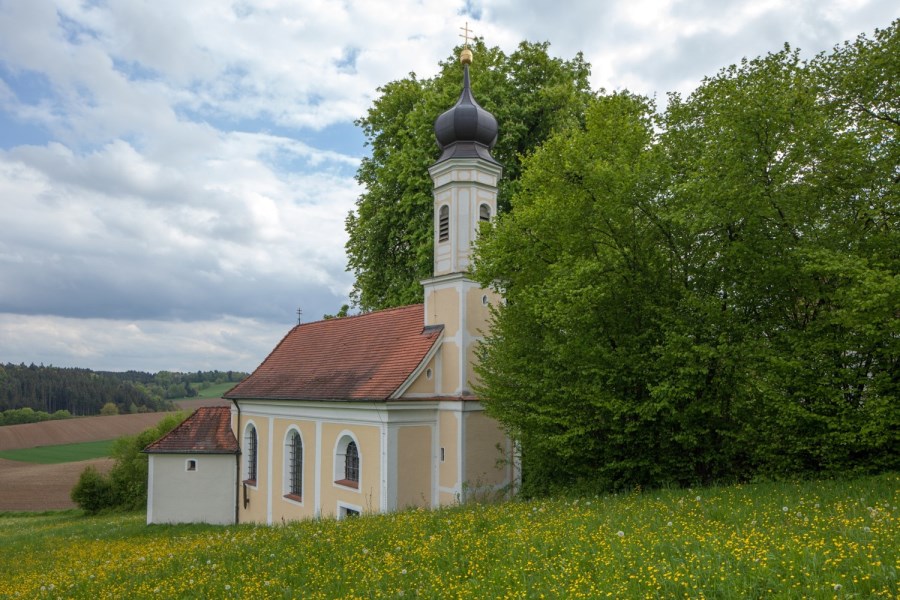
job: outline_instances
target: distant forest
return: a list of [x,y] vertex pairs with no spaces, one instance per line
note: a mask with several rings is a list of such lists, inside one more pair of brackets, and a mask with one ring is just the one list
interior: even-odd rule
[[[199,390],[216,383],[237,382],[246,377],[248,373],[233,371],[201,371],[186,373],[163,371],[154,374],[140,371],[110,372],[78,368],[10,364],[0,365],[0,411],[45,412],[49,418],[64,418],[70,416],[96,415],[110,411],[112,405],[116,406],[112,412],[125,413],[154,412],[175,409],[170,399],[197,396]],[[9,419],[0,419],[0,424],[10,424]]]

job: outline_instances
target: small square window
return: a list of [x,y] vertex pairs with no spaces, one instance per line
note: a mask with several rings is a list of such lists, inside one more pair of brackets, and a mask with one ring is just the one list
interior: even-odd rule
[[190,459],[186,461],[186,471],[196,471],[197,469],[197,461],[193,459]]

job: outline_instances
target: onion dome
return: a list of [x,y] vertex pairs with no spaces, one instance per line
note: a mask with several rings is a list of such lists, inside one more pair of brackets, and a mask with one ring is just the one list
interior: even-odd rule
[[434,125],[434,129],[438,145],[442,151],[439,162],[453,158],[480,158],[496,163],[490,153],[497,140],[498,134],[498,124],[496,118],[476,102],[470,88],[469,64],[471,60],[471,52],[465,48],[461,57],[464,67],[463,89],[456,104],[437,118]]

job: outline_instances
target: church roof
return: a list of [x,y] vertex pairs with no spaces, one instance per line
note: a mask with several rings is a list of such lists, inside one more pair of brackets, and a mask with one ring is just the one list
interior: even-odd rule
[[231,408],[227,406],[199,407],[193,414],[163,437],[149,445],[143,451],[147,453],[170,453],[177,454],[184,453],[207,454],[235,454],[239,452],[238,444],[231,428]]
[[293,328],[255,371],[223,396],[228,399],[286,399],[335,401],[386,400],[409,378],[440,338],[442,326],[424,327],[424,305],[418,304],[354,316],[300,324]]

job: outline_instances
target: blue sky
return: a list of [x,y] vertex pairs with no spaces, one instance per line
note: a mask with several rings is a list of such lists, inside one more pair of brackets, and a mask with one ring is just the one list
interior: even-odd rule
[[429,78],[452,49],[464,21],[489,44],[511,51],[521,40],[550,41],[552,53],[568,59],[581,50],[592,66],[594,88],[631,90],[663,99],[668,91],[687,92],[721,67],[792,44],[809,55],[889,23],[898,16],[894,2],[833,0],[810,1],[628,0],[559,2],[507,0],[279,0],[118,2],[67,0],[0,0],[0,361],[121,370],[253,369],[295,322],[298,305],[309,321],[346,303],[352,280],[346,269],[344,220],[361,191],[352,176],[366,151],[362,134],[352,123],[370,107],[379,86],[412,72]]

